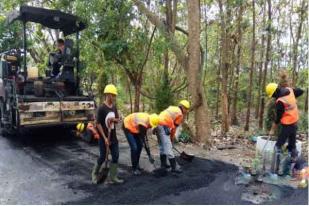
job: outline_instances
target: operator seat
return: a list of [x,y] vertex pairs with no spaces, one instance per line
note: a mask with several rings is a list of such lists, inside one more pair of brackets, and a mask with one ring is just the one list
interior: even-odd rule
[[73,41],[70,39],[66,39],[65,42],[64,53],[62,54],[63,66],[59,79],[65,82],[65,85],[67,92],[69,95],[74,93],[75,86],[74,71],[75,61],[74,63],[73,45]]

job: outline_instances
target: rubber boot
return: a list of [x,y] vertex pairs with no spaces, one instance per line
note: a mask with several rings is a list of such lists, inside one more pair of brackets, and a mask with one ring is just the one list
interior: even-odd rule
[[161,168],[166,168],[167,169],[171,167],[167,164],[167,156],[163,154],[160,154],[160,156]]
[[174,158],[173,158],[169,159],[169,160],[171,167],[171,172],[174,173],[182,173],[182,171],[179,167],[178,169],[177,166],[176,159]]
[[278,174],[279,176],[278,171],[279,173],[280,164],[282,157],[282,151],[280,147],[279,149],[276,145],[275,147],[273,157],[272,168],[272,172]]
[[92,171],[92,180],[93,184],[97,184],[98,182],[97,176],[99,172],[100,168],[100,167],[101,166],[96,163],[93,168]]
[[289,172],[290,176],[294,176],[294,168],[298,159],[298,151],[295,149],[292,150],[292,151],[288,153],[290,158],[290,166],[289,170],[290,168]]
[[142,174],[140,170],[136,169],[134,170],[133,171],[133,175],[138,176]]
[[291,158],[288,156],[284,157],[283,154],[281,154],[281,158],[279,164],[278,170],[278,174],[279,176],[288,175],[289,173],[289,169],[291,165]]
[[137,168],[137,170],[141,172],[145,171],[144,170],[143,167],[142,169],[138,163]]
[[107,183],[118,184],[120,184],[124,182],[122,179],[120,179],[117,177],[118,165],[117,163],[111,163],[110,167],[109,176],[107,180]]

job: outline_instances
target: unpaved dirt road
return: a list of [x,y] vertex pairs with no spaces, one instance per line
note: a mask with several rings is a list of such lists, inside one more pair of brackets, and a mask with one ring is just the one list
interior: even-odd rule
[[[45,130],[39,134],[21,139],[15,138],[0,137],[0,204],[250,204],[250,202],[241,200],[241,194],[247,187],[233,184],[237,170],[236,166],[218,161],[210,160],[197,157],[192,163],[183,165],[184,173],[178,176],[169,175],[160,178],[154,176],[149,172],[154,168],[148,162],[144,153],[140,164],[146,170],[141,177],[132,176],[129,167],[129,148],[124,140],[120,145],[120,175],[127,181],[122,185],[92,185],[90,175],[92,167],[98,155],[97,145],[91,145],[64,134],[54,134],[54,130]],[[278,188],[281,192],[281,198],[266,204],[308,204],[308,190],[297,190],[286,188]],[[155,164],[159,164],[157,156]],[[120,134],[119,139],[124,139]]]

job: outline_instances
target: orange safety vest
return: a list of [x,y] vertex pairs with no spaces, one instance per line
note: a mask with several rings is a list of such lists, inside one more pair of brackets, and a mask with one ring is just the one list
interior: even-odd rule
[[279,98],[276,101],[276,103],[280,101],[281,102],[283,103],[285,111],[284,112],[281,118],[280,123],[286,125],[290,125],[295,123],[298,121],[299,117],[297,105],[297,101],[294,94],[293,89],[292,89],[288,87],[287,89],[290,91],[290,94]]
[[87,129],[91,131],[92,134],[95,139],[99,140],[100,136],[95,126],[90,121],[87,125]]
[[147,113],[143,113],[139,112],[141,113],[133,113],[124,118],[124,127],[130,131],[131,133],[138,134],[139,132],[139,128],[138,130],[139,125],[141,125],[147,128],[150,128],[149,119],[149,115]]
[[170,128],[171,129],[175,129],[176,127],[176,125],[180,125],[181,124],[183,120],[183,116],[182,112],[180,108],[176,106],[169,106],[166,110],[162,111],[159,116],[160,120],[159,124],[163,126],[166,126]]

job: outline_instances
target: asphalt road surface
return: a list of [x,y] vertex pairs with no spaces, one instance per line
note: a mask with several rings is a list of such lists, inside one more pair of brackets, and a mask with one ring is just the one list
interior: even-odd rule
[[[243,185],[235,185],[234,181],[238,168],[233,165],[196,157],[192,163],[183,163],[183,174],[176,176],[169,174],[164,177],[156,177],[150,173],[154,167],[149,164],[144,152],[141,161],[141,167],[145,168],[145,172],[140,176],[132,176],[129,165],[129,146],[125,143],[120,143],[120,176],[125,179],[125,183],[121,185],[92,185],[91,180],[91,171],[98,154],[98,145],[85,143],[67,134],[57,133],[52,130],[44,130],[38,134],[22,138],[0,137],[0,204],[250,204],[252,203],[241,199],[242,195],[248,188]],[[308,204],[308,189],[296,190],[291,188],[272,186],[278,193],[278,198],[263,204]],[[158,157],[156,157],[156,164],[159,164]]]

